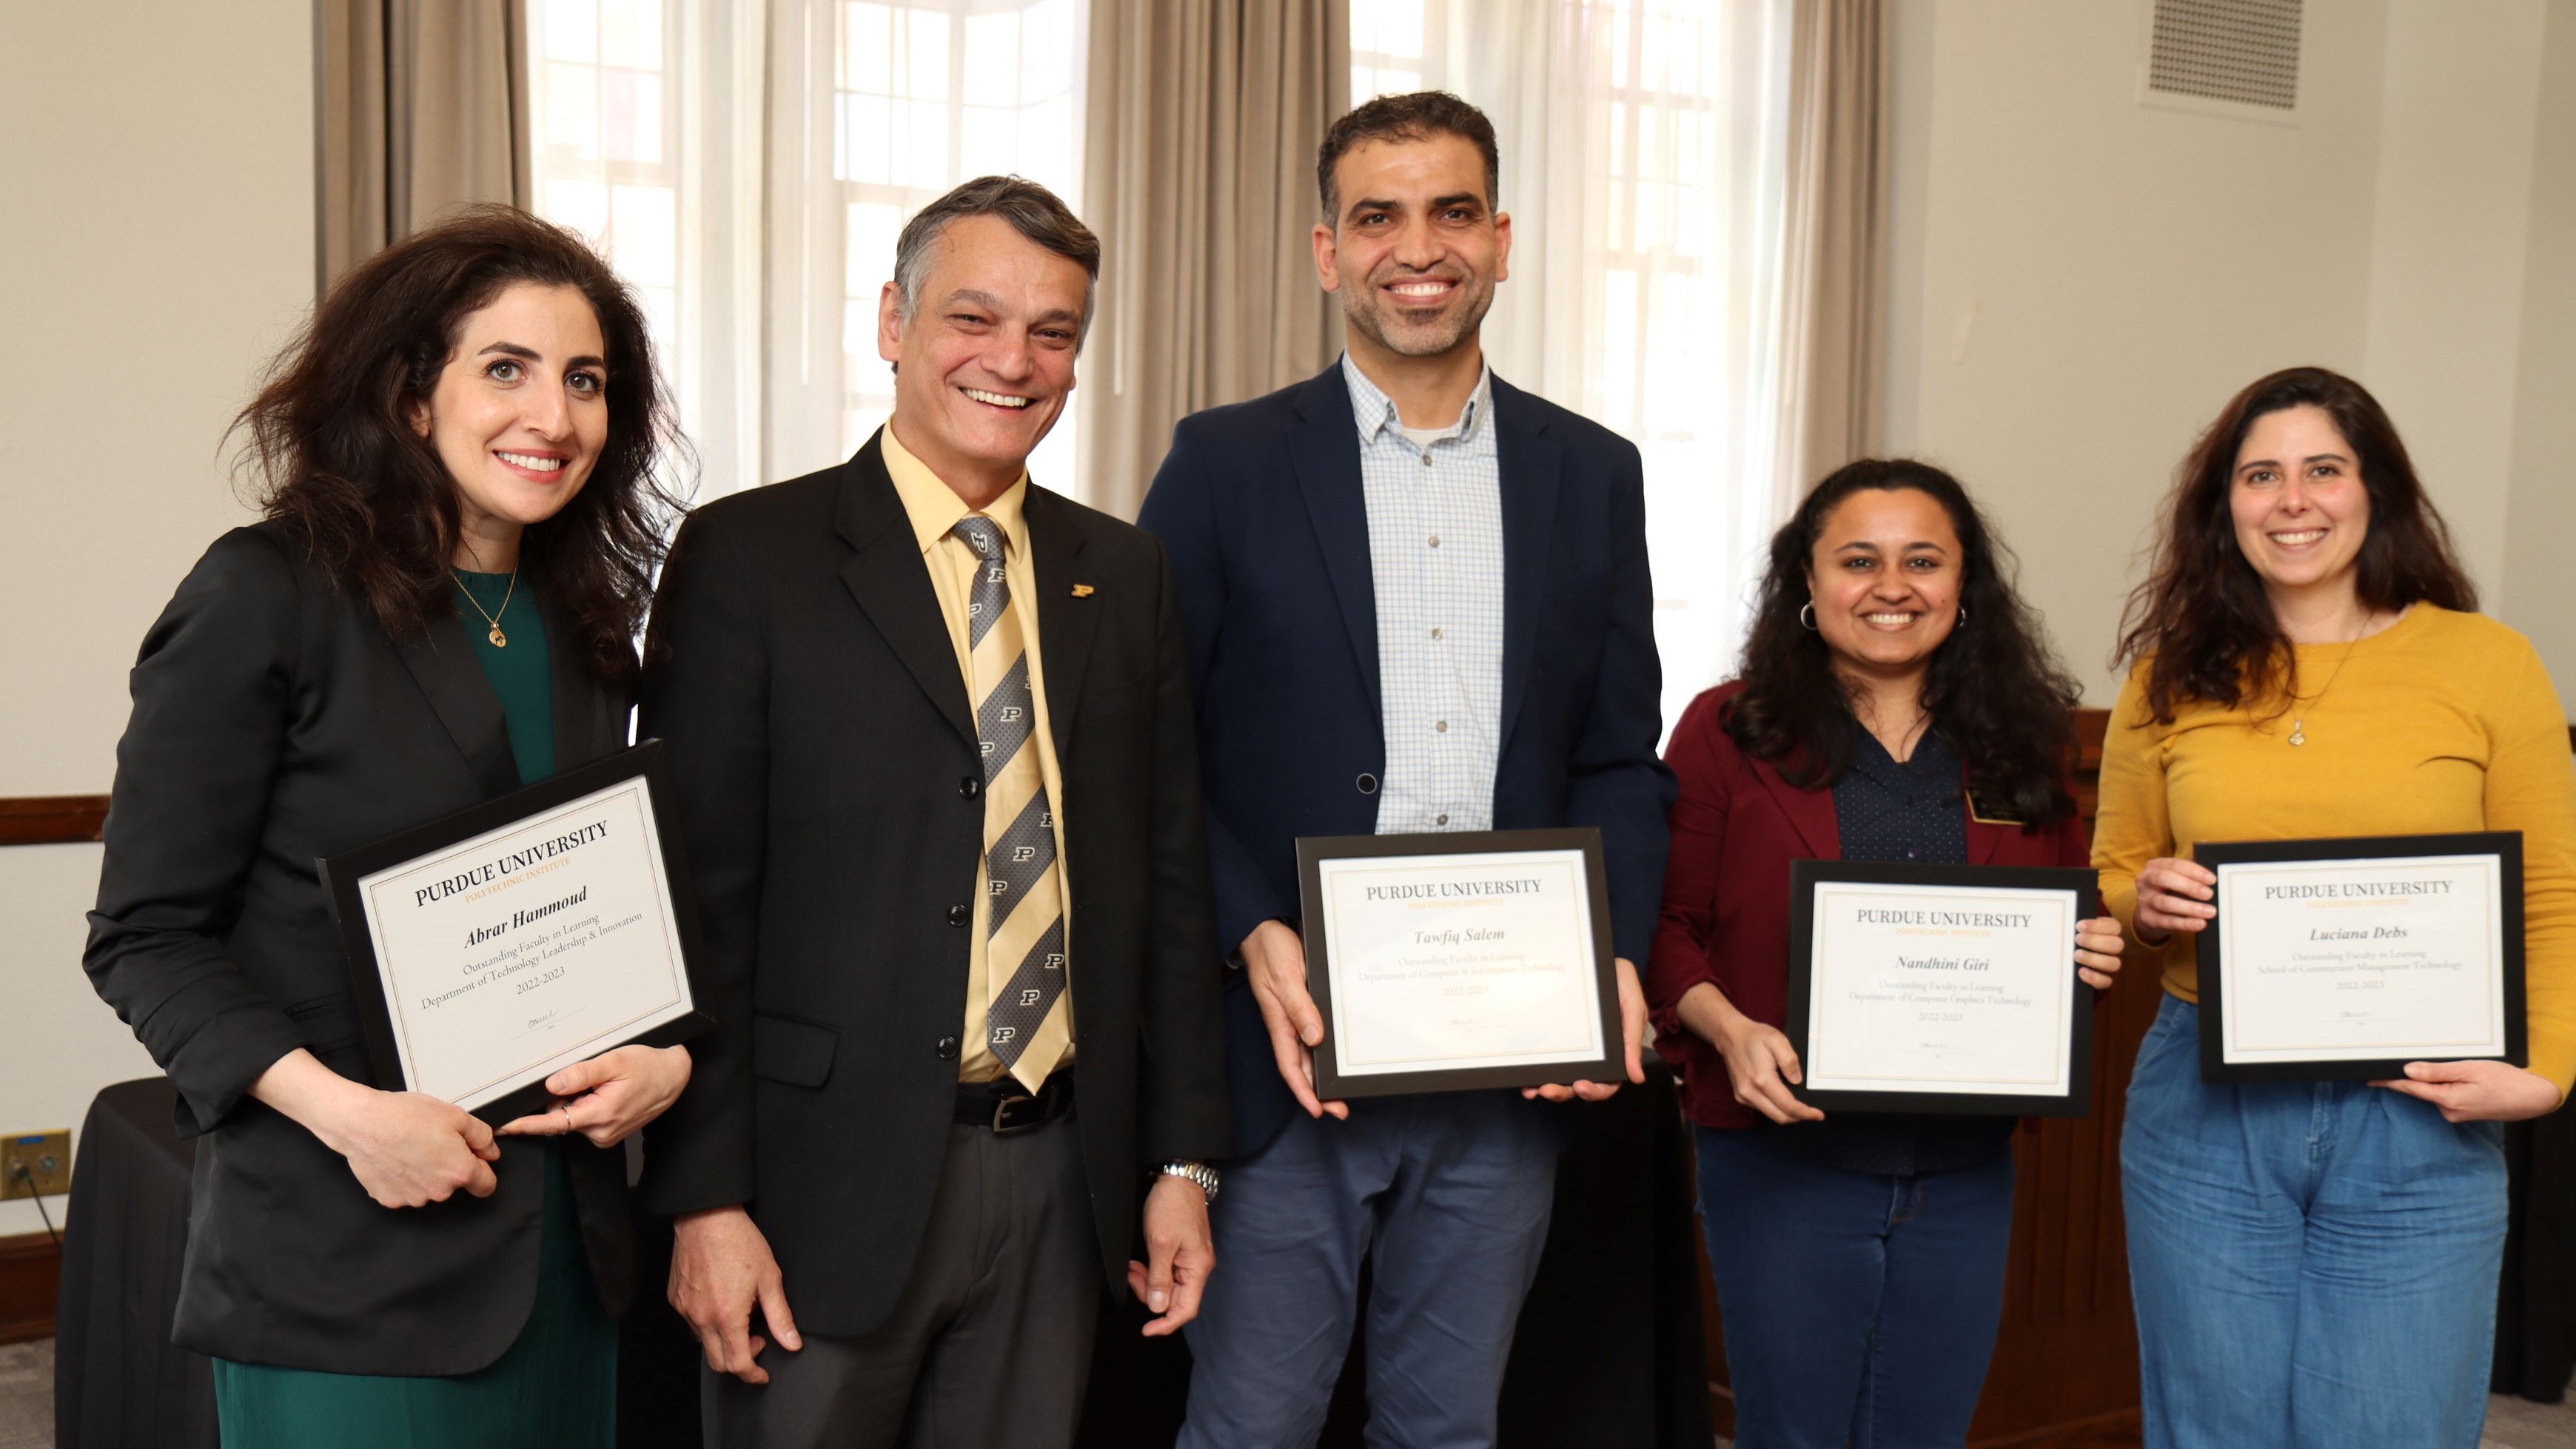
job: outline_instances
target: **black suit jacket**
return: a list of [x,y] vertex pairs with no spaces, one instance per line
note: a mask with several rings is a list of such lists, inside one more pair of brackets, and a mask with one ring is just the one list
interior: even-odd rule
[[[952,1118],[971,942],[967,925],[984,833],[980,756],[967,689],[915,535],[874,440],[844,466],[719,500],[696,513],[678,538],[658,599],[643,692],[643,732],[665,739],[697,887],[716,1029],[699,1040],[692,1088],[648,1133],[646,1206],[672,1213],[747,1202],[777,1256],[801,1329],[859,1336],[883,1324],[908,1278],[928,1219]],[[1227,1137],[1219,983],[1179,603],[1161,548],[1142,531],[1032,486],[1026,501],[1049,716],[1063,783],[1079,1125],[1104,1271],[1119,1292],[1145,1170],[1159,1160],[1221,1156]]]
[[[496,1194],[395,1211],[369,1200],[343,1157],[247,1092],[266,1069],[299,1045],[345,1076],[366,1078],[345,958],[314,863],[519,787],[500,705],[456,617],[397,644],[364,601],[338,588],[274,522],[231,531],[207,551],[146,637],[130,681],[134,711],[121,742],[85,966],[98,992],[131,1027],[177,1086],[179,1131],[197,1138],[189,1241],[173,1337],[183,1347],[232,1359],[343,1373],[451,1376],[496,1361],[525,1324],[537,1278],[543,1179],[540,1144],[504,1138]],[[589,676],[567,622],[547,611],[558,768],[606,755],[625,746],[626,692]],[[593,1277],[611,1313],[631,1299],[634,1266],[622,1156],[566,1143]]]
[[[1346,378],[1338,363],[1303,384],[1183,419],[1138,520],[1166,544],[1182,589],[1202,737],[1220,938],[1232,948],[1265,919],[1299,920],[1296,838],[1373,833],[1385,760],[1375,591],[1358,438]],[[1603,837],[1615,950],[1643,968],[1660,898],[1675,782],[1657,755],[1661,679],[1654,637],[1639,451],[1610,430],[1494,378],[1491,389],[1504,539],[1502,696],[1492,815],[1496,830],[1595,825]],[[1254,999],[1237,972],[1227,993],[1238,1155],[1259,1151],[1294,1112]]]

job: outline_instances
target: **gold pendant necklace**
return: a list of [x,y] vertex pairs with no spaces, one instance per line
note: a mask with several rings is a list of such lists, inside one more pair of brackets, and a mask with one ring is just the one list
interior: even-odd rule
[[459,573],[452,569],[451,573],[468,602],[485,617],[489,627],[488,640],[495,648],[506,648],[508,640],[499,622],[500,615],[504,615],[515,592],[516,567],[514,565],[501,607],[496,611],[485,611]]
[[2362,629],[2347,643],[2347,647],[2324,686],[2302,706],[2297,696],[2293,694],[2291,701],[2294,712],[2293,727],[2285,742],[2294,747],[2306,744],[2304,729],[2304,708],[2314,708],[2332,687],[2350,656],[2368,629],[2369,620],[2366,614]]

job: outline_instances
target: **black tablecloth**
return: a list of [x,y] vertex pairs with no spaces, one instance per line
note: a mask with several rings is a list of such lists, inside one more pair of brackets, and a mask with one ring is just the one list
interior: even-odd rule
[[218,1441],[209,1360],[169,1344],[185,1243],[193,1146],[177,1136],[172,1124],[175,1093],[165,1077],[108,1086],[95,1098],[82,1127],[65,1229],[55,1355],[55,1418],[57,1449],[212,1449]]
[[2563,1110],[2545,1118],[2506,1126],[2506,1144],[2510,1186],[2509,1230],[2500,1295],[2492,1390],[2554,1404],[2563,1397],[2576,1363],[2576,1117]]
[[[1504,1449],[1568,1446],[1609,1449],[1703,1449],[1711,1440],[1694,1245],[1690,1150],[1670,1075],[1659,1065],[1646,1085],[1582,1111],[1583,1129],[1563,1158],[1548,1248],[1518,1329],[1501,1408]],[[172,1088],[159,1078],[110,1086],[95,1101],[82,1132],[65,1242],[56,1363],[57,1432],[60,1449],[196,1449],[217,1444],[208,1361],[168,1344],[185,1235],[191,1147],[171,1130]],[[643,1225],[637,1308],[624,1325],[619,1440],[624,1449],[679,1449],[697,1446],[697,1349],[661,1296],[670,1250],[667,1224]],[[1114,1449],[1170,1444],[1185,1402],[1190,1360],[1180,1339],[1141,1339],[1142,1309],[1105,1309],[1080,1445]],[[1356,1447],[1365,1409],[1356,1348],[1323,1444]]]
[[[1631,1086],[1609,1102],[1578,1109],[1584,1126],[1561,1160],[1547,1249],[1518,1326],[1501,1402],[1501,1449],[1705,1449],[1712,1439],[1694,1221],[1691,1148],[1671,1072],[1657,1063],[1643,1087]],[[1132,1449],[1170,1444],[1181,1422],[1190,1360],[1181,1339],[1141,1339],[1142,1310],[1132,1305],[1104,1313],[1078,1449]],[[1319,1449],[1358,1449],[1367,1409],[1357,1333]]]

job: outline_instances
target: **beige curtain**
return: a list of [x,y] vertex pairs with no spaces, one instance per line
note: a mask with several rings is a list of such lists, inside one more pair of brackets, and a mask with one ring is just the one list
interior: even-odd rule
[[317,80],[319,85],[317,291],[326,288],[342,271],[456,204],[477,201],[531,202],[525,0],[317,0]]
[[1313,161],[1327,125],[1349,107],[1347,0],[1094,0],[1091,9],[1084,185],[1104,253],[1098,316],[1085,349],[1076,397],[1085,496],[1095,507],[1132,518],[1179,418],[1206,407],[1244,399],[1311,376],[1340,349],[1339,311],[1316,282],[1309,238],[1319,212]]
[[1792,24],[1783,340],[1781,499],[1786,506],[1831,470],[1881,448],[1887,252],[1888,19],[1884,0],[1798,0]]

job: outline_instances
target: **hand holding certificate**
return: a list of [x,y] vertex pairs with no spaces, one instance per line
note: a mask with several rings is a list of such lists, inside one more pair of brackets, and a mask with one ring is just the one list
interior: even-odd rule
[[[614,1131],[664,1092],[670,1072],[635,1060],[591,1061],[623,1045],[668,1046],[705,1025],[687,972],[696,922],[674,833],[662,818],[659,744],[649,743],[319,865],[351,959],[352,985],[377,1087],[425,1093],[495,1121],[562,1112],[559,1130]],[[549,1080],[587,1102],[548,1104]],[[545,1122],[521,1119],[510,1125],[521,1132],[547,1131]]]
[[2524,1061],[2522,841],[2517,832],[2451,835],[2197,844],[2194,859],[2210,876],[2207,925],[2197,938],[2203,1080],[2213,1082],[2401,1079],[2412,1065],[2486,1060],[2521,1065]]
[[2090,871],[1801,860],[1793,863],[1788,1035],[1804,1065],[1796,1097],[1822,1108],[2082,1116],[2089,1111],[2092,992],[2077,977],[2078,928],[2092,913],[2094,878]]
[[1311,1039],[1313,1093],[1321,1098],[1509,1086],[1563,1097],[1567,1081],[1614,1085],[1626,1079],[1632,980],[1624,993],[1610,949],[1608,906],[1597,830],[1304,838],[1298,844],[1303,886],[1307,983],[1320,1016],[1321,1041]]

